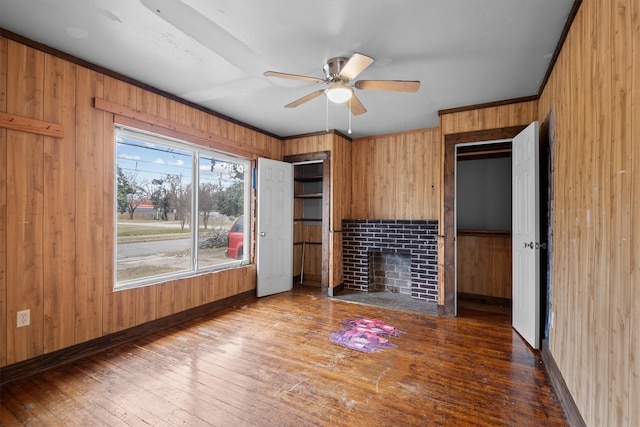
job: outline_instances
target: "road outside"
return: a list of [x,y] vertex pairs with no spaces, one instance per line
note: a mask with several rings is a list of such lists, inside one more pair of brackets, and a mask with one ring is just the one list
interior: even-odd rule
[[[144,277],[191,269],[191,246],[188,227],[182,229],[179,223],[169,221],[131,222],[119,220],[118,224],[117,255],[116,264],[118,282]],[[198,253],[199,257],[198,262],[199,267],[203,267],[221,264],[231,261],[225,256],[226,244],[226,239],[219,239],[223,242],[221,247],[199,249]],[[221,224],[215,227],[200,231],[204,238],[214,233],[226,235],[228,224]]]

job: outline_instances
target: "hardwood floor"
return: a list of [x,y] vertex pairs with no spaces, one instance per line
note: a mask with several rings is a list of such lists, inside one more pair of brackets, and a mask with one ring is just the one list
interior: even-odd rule
[[[7,384],[1,391],[0,425],[131,426],[461,426],[566,426],[564,415],[540,361],[511,328],[508,315],[465,310],[459,318],[444,318],[320,298],[319,289],[302,287],[291,292],[263,298],[246,306],[233,308],[119,346],[96,355],[35,376]],[[359,317],[378,318],[406,332],[390,340],[398,346],[376,353],[360,353],[331,343],[331,333],[342,329],[341,320]]]

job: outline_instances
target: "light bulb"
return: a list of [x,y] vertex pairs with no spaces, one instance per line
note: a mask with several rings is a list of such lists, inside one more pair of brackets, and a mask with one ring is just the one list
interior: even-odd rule
[[325,92],[326,96],[331,102],[338,103],[344,103],[352,97],[353,93],[353,89],[348,86],[339,85],[328,88]]

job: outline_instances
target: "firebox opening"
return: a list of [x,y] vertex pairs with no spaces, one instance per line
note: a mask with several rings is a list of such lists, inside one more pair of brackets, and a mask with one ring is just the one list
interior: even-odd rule
[[369,252],[369,277],[368,292],[389,292],[403,294],[409,296],[411,295],[411,255],[409,251],[386,251],[373,251]]

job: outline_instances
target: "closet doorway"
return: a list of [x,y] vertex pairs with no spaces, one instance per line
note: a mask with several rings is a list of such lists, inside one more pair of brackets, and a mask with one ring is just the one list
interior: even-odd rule
[[483,311],[488,311],[511,315],[512,279],[511,228],[512,198],[511,180],[512,176],[511,151],[511,140],[461,144],[456,149],[456,271],[457,289],[456,294],[458,306]]
[[289,156],[285,156],[283,160],[294,165],[294,179],[293,260],[293,285],[300,284],[320,287],[322,295],[328,295],[329,277],[329,245],[330,191],[330,152],[323,151]]
[[439,310],[440,314],[452,316],[456,316],[458,312],[458,305],[456,278],[457,273],[456,246],[457,235],[456,214],[456,174],[457,152],[458,148],[464,146],[479,145],[489,142],[501,142],[510,141],[527,126],[510,127],[491,129],[486,130],[444,135],[444,210],[443,221],[444,243],[443,253],[444,271],[444,303]]
[[[457,316],[456,267],[456,219],[455,215],[456,193],[455,187],[456,159],[457,147],[470,143],[478,143],[501,140],[511,140],[527,126],[508,127],[444,135],[444,208],[443,223],[444,245],[443,251],[444,275],[444,302],[439,308],[439,314]],[[553,196],[554,180],[555,112],[553,108],[540,126],[540,216],[541,240],[545,234],[547,247],[545,256],[541,256],[541,286],[540,305],[541,331],[547,331],[552,320],[550,301],[550,296],[553,286],[551,282],[552,275],[553,255],[552,240],[553,234]]]

